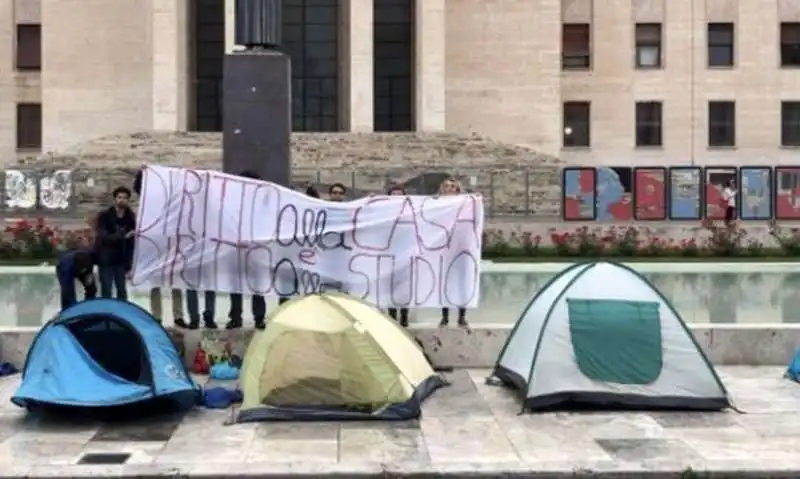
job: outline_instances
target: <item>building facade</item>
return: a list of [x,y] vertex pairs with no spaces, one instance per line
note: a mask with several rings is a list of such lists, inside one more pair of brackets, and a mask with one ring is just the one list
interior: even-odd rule
[[[800,158],[800,0],[715,0],[693,1],[637,0],[459,0],[283,0],[283,48],[293,59],[293,122],[296,132],[444,131],[487,136],[500,141],[527,145],[579,165],[790,164]],[[234,0],[7,0],[0,3],[0,156],[7,164],[20,152],[61,150],[101,136],[151,130],[215,131],[221,129],[221,85],[224,54],[234,50]]]

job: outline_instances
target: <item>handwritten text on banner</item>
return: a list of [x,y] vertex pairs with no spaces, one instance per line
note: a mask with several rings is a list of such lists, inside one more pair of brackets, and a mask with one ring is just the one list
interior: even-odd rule
[[162,287],[274,296],[290,296],[332,289],[345,291],[382,307],[476,307],[479,295],[480,259],[483,224],[483,203],[479,194],[441,197],[413,196],[378,196],[345,203],[334,203],[316,199],[277,185],[216,172],[152,166],[146,169],[139,214],[133,283],[138,288]]

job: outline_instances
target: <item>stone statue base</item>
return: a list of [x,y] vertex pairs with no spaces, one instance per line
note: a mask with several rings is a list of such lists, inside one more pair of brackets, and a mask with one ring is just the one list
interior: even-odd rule
[[291,61],[287,55],[271,50],[256,50],[233,53],[226,55],[224,63],[223,90],[223,171],[236,174],[246,169],[259,174],[263,179],[286,186],[290,186],[291,162],[290,144],[291,126]]

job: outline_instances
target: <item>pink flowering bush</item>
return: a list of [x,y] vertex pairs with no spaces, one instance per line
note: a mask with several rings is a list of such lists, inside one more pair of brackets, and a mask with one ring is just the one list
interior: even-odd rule
[[762,242],[748,236],[745,230],[735,225],[728,226],[706,222],[698,229],[700,239],[692,238],[677,240],[661,235],[649,228],[633,226],[588,227],[584,226],[571,230],[549,229],[549,238],[527,233],[513,233],[506,235],[499,231],[487,231],[484,235],[484,258],[521,257],[566,257],[587,258],[608,257],[612,258],[655,257],[721,257],[757,257],[800,256],[800,230],[796,229],[789,232],[774,229],[773,235],[778,235],[780,248],[766,247]]
[[91,227],[76,229],[62,229],[48,225],[42,217],[32,221],[24,219],[18,220],[6,226],[0,239],[0,259],[41,260],[45,261],[54,259],[63,251],[74,248],[90,246],[93,242],[94,234]]
[[[770,232],[777,246],[768,247],[756,239],[748,236],[746,231],[736,225],[727,226],[705,221],[697,230],[699,234],[692,238],[677,240],[669,238],[650,228],[642,226],[606,226],[550,229],[545,236],[524,231],[507,233],[497,230],[487,229],[483,236],[483,257],[489,259],[515,258],[547,261],[555,257],[586,258],[707,258],[750,257],[755,258],[800,257],[800,228],[785,228],[774,223],[770,225]],[[52,261],[64,250],[92,245],[94,222],[91,218],[83,228],[61,228],[48,224],[42,217],[34,220],[21,219],[7,225],[0,238],[0,260],[23,260]]]

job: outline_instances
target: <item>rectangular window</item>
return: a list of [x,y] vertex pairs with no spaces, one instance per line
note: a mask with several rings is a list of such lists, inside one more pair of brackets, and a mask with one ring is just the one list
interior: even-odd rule
[[42,109],[41,104],[31,103],[18,103],[16,110],[16,141],[18,150],[40,150],[42,145]]
[[591,51],[590,28],[590,24],[562,24],[562,70],[588,70],[591,65]]
[[41,71],[41,25],[37,24],[18,24],[16,27],[16,68],[20,71]]
[[565,102],[563,105],[563,147],[590,147],[590,102]]
[[782,146],[791,147],[800,147],[800,101],[783,101],[781,107],[781,130]]
[[734,65],[734,23],[709,23],[707,26],[707,45],[708,67],[730,67]]
[[796,22],[786,22],[780,24],[781,61],[781,65],[785,67],[796,67],[800,66],[800,23]]
[[636,68],[661,68],[662,62],[662,28],[660,23],[637,23],[635,27],[636,63]]
[[662,102],[651,101],[649,102],[637,102],[635,114],[636,122],[636,146],[641,147],[645,147],[662,146],[663,129],[662,120]]
[[708,105],[708,147],[734,147],[736,142],[735,119],[735,102],[731,101],[710,101]]
[[413,81],[414,35],[413,30],[414,4],[413,0],[373,0],[373,110],[374,132],[401,131],[413,131]]
[[[330,132],[339,130],[339,114],[338,87],[340,62],[338,60],[338,0],[316,0],[307,2],[283,1],[282,14],[283,44],[281,50],[291,57],[293,130],[299,132]],[[404,28],[390,28],[395,35],[406,35]],[[382,72],[382,65],[375,66]]]

